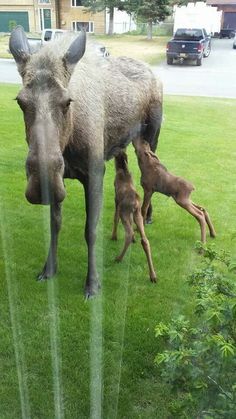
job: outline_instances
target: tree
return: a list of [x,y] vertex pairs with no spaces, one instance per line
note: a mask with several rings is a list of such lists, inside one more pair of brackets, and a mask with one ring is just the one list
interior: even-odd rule
[[120,0],[82,0],[82,2],[83,6],[88,7],[90,11],[94,13],[104,11],[107,7],[109,14],[109,24],[108,35],[112,35],[113,34],[114,24],[114,9],[115,7],[119,8],[120,2]]
[[152,40],[152,27],[153,23],[157,23],[157,22],[162,21],[171,13],[171,9],[169,6],[170,3],[169,0],[141,0],[137,1],[131,0],[125,0],[120,3],[119,10],[125,10],[128,14],[133,14],[137,21],[138,20],[147,23],[147,35],[148,39]]

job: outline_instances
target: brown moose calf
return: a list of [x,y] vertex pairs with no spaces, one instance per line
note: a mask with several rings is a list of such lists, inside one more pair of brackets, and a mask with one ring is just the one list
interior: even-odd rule
[[206,224],[208,225],[210,236],[214,238],[216,234],[213,225],[207,212],[203,207],[192,202],[189,197],[191,193],[195,188],[191,183],[184,179],[176,176],[168,172],[165,166],[161,164],[157,156],[152,152],[148,143],[139,139],[134,144],[136,154],[138,159],[138,163],[141,171],[141,184],[144,190],[144,198],[142,208],[143,219],[146,220],[147,210],[153,193],[158,192],[171,197],[175,200],[176,203],[190,213],[197,220],[200,225],[201,231],[201,240],[204,244],[206,241]]
[[126,152],[120,152],[119,154],[115,159],[115,163],[116,175],[114,183],[115,189],[115,208],[114,221],[112,235],[112,240],[117,240],[117,227],[120,218],[126,233],[124,246],[122,251],[119,256],[116,257],[116,261],[120,262],[123,258],[131,242],[134,242],[134,237],[133,222],[136,224],[138,232],[140,233],[142,246],[145,252],[149,268],[150,281],[155,282],[157,278],[153,266],[149,241],[148,240],[145,234],[142,214],[141,211],[141,200],[134,187],[131,174],[128,170],[128,164]]

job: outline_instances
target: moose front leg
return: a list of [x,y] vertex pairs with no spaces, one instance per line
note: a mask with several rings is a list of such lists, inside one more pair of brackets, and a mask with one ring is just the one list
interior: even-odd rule
[[85,288],[85,297],[88,298],[96,294],[100,287],[97,270],[96,261],[95,243],[96,241],[96,228],[98,223],[100,211],[101,210],[103,182],[104,166],[95,168],[94,166],[90,171],[89,178],[84,184],[86,211],[85,240],[86,239],[88,251],[88,267]]
[[38,275],[37,280],[40,281],[44,280],[53,276],[54,276],[57,270],[57,252],[58,236],[61,226],[61,204],[59,203],[53,203],[50,207],[50,226],[51,238],[49,251],[47,259],[43,269],[41,273]]

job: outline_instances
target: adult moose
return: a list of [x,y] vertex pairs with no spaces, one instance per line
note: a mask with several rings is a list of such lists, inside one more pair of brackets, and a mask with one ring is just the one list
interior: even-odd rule
[[57,249],[58,235],[61,224],[61,204],[65,197],[63,178],[78,179],[84,186],[86,209],[85,237],[88,249],[88,266],[85,291],[87,297],[96,293],[99,286],[96,267],[95,250],[96,227],[101,206],[104,168],[104,161],[113,157],[121,149],[141,135],[155,150],[162,117],[162,89],[161,84],[144,64],[125,57],[104,59],[92,53],[85,52],[86,42],[86,33],[82,32],[72,40],[68,38],[47,45],[35,54],[31,54],[26,35],[21,27],[16,27],[11,34],[9,46],[16,62],[23,82],[23,87],[16,99],[24,114],[26,137],[29,147],[29,151],[26,161],[27,186],[26,197],[30,203],[50,205],[51,212],[51,240],[49,252],[45,265],[37,279],[42,280],[54,275],[57,268]]

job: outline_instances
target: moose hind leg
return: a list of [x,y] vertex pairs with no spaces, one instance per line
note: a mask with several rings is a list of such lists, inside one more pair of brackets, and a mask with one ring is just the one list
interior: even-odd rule
[[206,222],[205,218],[204,213],[195,206],[194,206],[190,200],[185,198],[185,199],[178,198],[177,200],[176,198],[176,203],[190,213],[198,222],[200,226],[201,232],[201,239],[202,243],[206,243]]
[[154,269],[152,259],[150,245],[145,233],[143,221],[143,218],[141,214],[141,211],[138,211],[134,216],[134,221],[140,234],[141,238],[141,243],[143,248],[146,255],[147,260],[149,269],[149,274],[151,282],[156,282],[157,278],[157,276]]
[[113,227],[111,239],[113,240],[117,240],[117,229],[119,221],[119,210],[117,202],[115,200],[115,211],[114,216]]
[[38,275],[37,280],[40,281],[44,280],[53,276],[54,276],[57,270],[57,251],[58,237],[61,226],[61,204],[59,203],[55,203],[50,206],[50,223],[51,239],[49,251],[47,259],[43,269],[41,273]]
[[[147,126],[143,135],[144,140],[148,142],[150,145],[151,151],[155,152],[157,148],[158,144],[158,140],[160,132],[162,120],[162,103],[160,102],[156,102],[150,106],[150,109],[149,114],[146,121],[147,125]],[[148,225],[152,223],[152,206],[151,201],[147,210],[147,215],[145,221]]]
[[[146,190],[144,188],[144,195],[142,207],[141,212],[142,210],[143,222],[146,223],[147,221],[147,217],[148,211],[151,206],[151,203],[152,191]],[[149,215],[150,217],[150,212]],[[148,219],[150,220],[150,218]],[[148,222],[150,223],[150,221]]]
[[120,217],[125,230],[125,241],[124,246],[119,256],[117,256],[115,260],[118,262],[121,262],[129,246],[132,242],[133,240],[134,234],[132,226],[132,215],[130,214],[124,214],[120,213]]
[[212,222],[208,213],[205,208],[202,207],[194,203],[193,204],[194,206],[199,209],[204,213],[205,219],[209,229],[210,235],[213,239],[214,238],[216,237],[216,233]]

